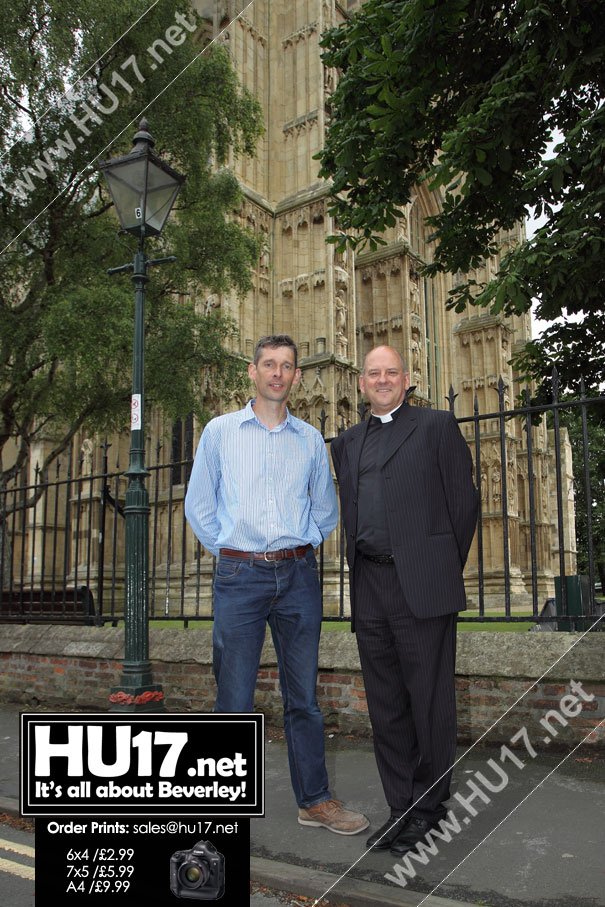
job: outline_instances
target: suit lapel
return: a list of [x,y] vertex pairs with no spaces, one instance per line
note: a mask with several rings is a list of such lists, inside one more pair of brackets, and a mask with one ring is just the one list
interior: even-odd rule
[[393,424],[388,441],[384,449],[382,458],[377,464],[379,468],[383,467],[416,428],[417,418],[413,408],[408,404],[404,404],[398,417]]
[[356,489],[358,485],[359,463],[362,449],[370,420],[366,420],[354,428],[347,440],[346,449],[346,453],[350,465],[353,487]]

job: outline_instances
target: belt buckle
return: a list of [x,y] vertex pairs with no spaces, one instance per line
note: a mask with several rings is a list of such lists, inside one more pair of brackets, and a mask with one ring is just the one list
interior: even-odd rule
[[274,553],[267,550],[266,550],[263,555],[265,562],[271,562],[277,560],[275,559],[277,558],[269,556]]

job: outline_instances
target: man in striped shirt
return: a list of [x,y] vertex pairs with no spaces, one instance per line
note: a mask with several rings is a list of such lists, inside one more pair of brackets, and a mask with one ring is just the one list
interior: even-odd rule
[[256,388],[256,397],[242,410],[217,417],[208,423],[199,442],[185,502],[185,514],[201,544],[218,557],[214,585],[213,664],[217,685],[216,712],[252,712],[255,686],[267,622],[271,630],[278,661],[291,780],[302,825],[323,827],[340,834],[357,834],[370,824],[365,816],[347,809],[330,795],[325,761],[323,720],[316,698],[319,641],[322,615],[319,580],[314,550],[332,532],[338,520],[337,502],[324,442],[318,430],[288,413],[287,400],[292,387],[300,381],[296,346],[288,335],[273,335],[259,339],[248,373]]

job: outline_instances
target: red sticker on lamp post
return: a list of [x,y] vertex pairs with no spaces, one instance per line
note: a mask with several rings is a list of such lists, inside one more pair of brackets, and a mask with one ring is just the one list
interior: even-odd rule
[[131,430],[140,430],[141,426],[141,394],[132,394],[131,399]]

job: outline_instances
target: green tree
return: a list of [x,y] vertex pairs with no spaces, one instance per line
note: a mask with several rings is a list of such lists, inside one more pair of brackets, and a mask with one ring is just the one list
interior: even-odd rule
[[[177,264],[151,269],[146,308],[146,402],[174,418],[192,411],[203,417],[202,368],[211,369],[217,391],[230,392],[241,378],[242,364],[226,353],[223,344],[234,328],[230,322],[212,313],[205,316],[197,293],[246,292],[250,285],[250,268],[260,253],[257,240],[231,217],[242,202],[238,182],[224,166],[230,155],[252,154],[262,128],[260,106],[237,81],[226,51],[219,46],[204,46],[202,25],[187,0],[150,4],[145,0],[77,0],[68,4],[55,0],[14,0],[0,8],[0,211],[0,492],[26,461],[33,443],[41,436],[50,442],[42,470],[63,450],[83,423],[92,429],[122,428],[128,421],[132,374],[133,288],[127,276],[108,277],[106,269],[132,261],[135,240],[121,238],[105,183],[96,168],[98,160],[129,152],[142,112],[149,118],[158,153],[188,177],[162,237],[146,246],[149,258],[175,252]],[[6,454],[11,440],[18,445],[16,460]]]
[[529,374],[546,377],[556,362],[563,386],[575,387],[580,374],[593,389],[605,380],[605,272],[602,265],[605,251],[605,17],[601,0],[368,0],[352,18],[323,36],[324,63],[341,71],[340,81],[332,99],[332,119],[324,149],[319,155],[322,176],[333,180],[332,212],[352,245],[380,242],[379,233],[392,224],[415,184],[423,181],[442,194],[442,211],[431,219],[436,252],[426,272],[468,273],[498,247],[498,234],[533,212],[546,220],[535,236],[504,256],[497,276],[485,285],[469,279],[452,289],[449,305],[462,312],[469,303],[507,314],[527,312],[535,301],[537,317],[549,322],[560,319],[527,347],[517,364]]
[[[585,448],[581,411],[577,407],[561,410],[561,421],[567,427],[572,451],[575,498],[576,537],[578,554],[578,573],[588,574],[588,552],[589,522],[592,542],[595,577],[599,582],[602,594],[605,594],[605,406],[600,402],[586,408],[586,430],[587,444]],[[586,472],[588,476],[588,487],[590,498],[590,505],[586,484]]]

